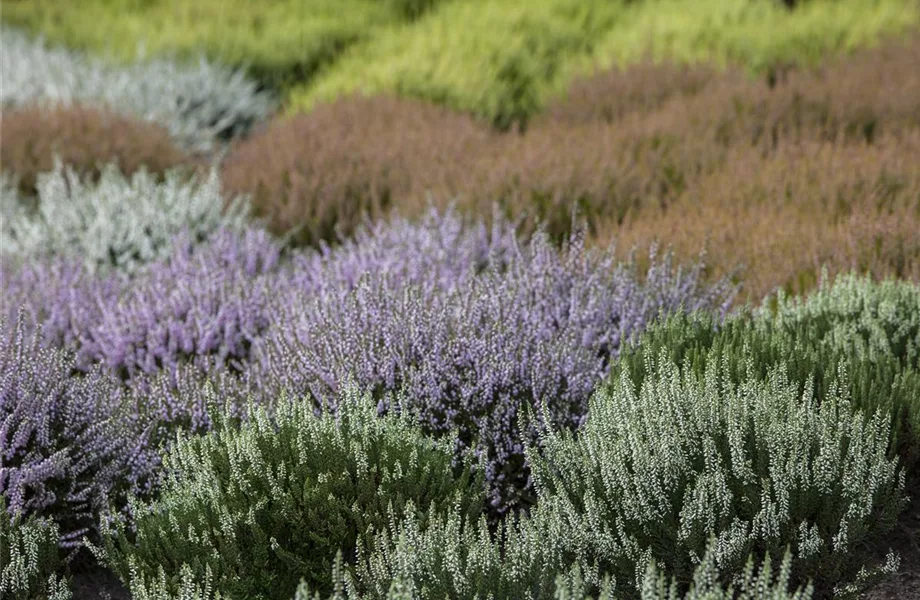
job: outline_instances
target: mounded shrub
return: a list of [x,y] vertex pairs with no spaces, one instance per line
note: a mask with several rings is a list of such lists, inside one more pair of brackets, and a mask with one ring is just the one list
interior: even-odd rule
[[331,591],[330,573],[338,549],[353,562],[357,542],[373,530],[384,528],[388,519],[454,507],[474,519],[482,509],[482,481],[471,473],[469,458],[455,471],[451,441],[434,442],[424,437],[408,416],[378,417],[374,400],[350,386],[339,397],[335,414],[326,410],[317,417],[312,401],[280,401],[273,416],[259,408],[237,429],[226,414],[217,428],[205,436],[178,437],[165,455],[158,499],[149,504],[132,503],[133,532],[117,523],[105,538],[105,559],[125,583],[155,581],[161,571],[177,586],[181,575],[190,572],[197,580],[211,579],[214,590],[228,597],[289,598],[302,578],[317,589]]
[[144,167],[128,179],[113,165],[106,166],[97,183],[82,179],[73,169],[57,162],[54,171],[38,176],[38,209],[33,212],[18,210],[16,198],[3,197],[4,235],[3,254],[21,260],[58,256],[81,259],[90,271],[116,269],[130,274],[150,263],[168,258],[173,246],[173,237],[186,232],[199,244],[221,228],[241,230],[247,226],[249,211],[244,199],[239,197],[226,203],[222,196],[216,169],[212,169],[209,176],[190,180],[181,169],[170,169],[161,182]]
[[310,113],[276,120],[263,131],[236,145],[223,164],[222,185],[229,195],[249,194],[256,216],[265,217],[273,233],[285,234],[293,231],[295,243],[315,245],[351,235],[367,216],[378,219],[395,209],[405,216],[420,216],[430,192],[443,207],[473,175],[470,168],[491,136],[487,127],[466,116],[420,101],[403,100],[388,96],[369,98],[356,96],[318,107]]
[[[578,427],[585,415],[587,399],[625,340],[642,330],[649,321],[662,314],[681,309],[725,310],[735,288],[724,280],[712,285],[703,284],[701,263],[675,268],[668,255],[660,258],[652,253],[648,270],[641,273],[634,262],[617,262],[613,252],[585,252],[578,237],[561,253],[541,234],[526,242],[514,242],[503,261],[487,264],[477,276],[456,287],[440,287],[438,268],[414,281],[391,279],[393,268],[354,273],[355,287],[333,286],[321,291],[308,284],[352,261],[351,248],[335,253],[320,263],[295,265],[291,288],[272,297],[275,325],[260,341],[253,379],[325,402],[334,401],[339,385],[350,377],[377,395],[407,387],[411,405],[419,411],[426,432],[438,435],[457,430],[462,448],[473,448],[485,458],[491,506],[496,515],[534,500],[523,450],[524,440],[533,439],[535,423],[522,433],[518,422],[526,408],[547,399],[555,426]],[[420,265],[420,254],[406,245],[397,262]],[[396,230],[412,231],[412,226],[397,223]]]
[[95,537],[99,513],[110,505],[123,506],[129,493],[145,493],[159,458],[155,450],[147,446],[146,423],[130,412],[119,384],[96,369],[85,376],[74,376],[74,357],[60,350],[41,348],[40,333],[28,334],[21,318],[14,323],[0,318],[0,444],[3,462],[0,468],[0,493],[6,498],[8,514],[49,518],[60,527],[60,545],[66,548],[80,547],[83,536]]
[[917,350],[920,346],[920,290],[915,283],[895,281],[874,282],[870,279],[848,274],[833,279],[825,278],[818,289],[806,298],[789,298],[782,293],[768,300],[754,312],[756,316],[740,315],[719,323],[705,315],[675,315],[648,330],[623,353],[610,372],[614,378],[624,371],[635,381],[643,381],[651,369],[645,354],[657,355],[663,351],[671,360],[699,374],[713,363],[723,364],[730,380],[738,384],[747,377],[750,368],[764,380],[776,365],[783,365],[792,381],[802,390],[811,382],[820,398],[845,368],[854,409],[870,414],[878,410],[891,418],[891,434],[889,455],[898,457],[908,473],[912,475],[920,457],[920,375]]
[[171,168],[187,164],[195,167],[189,156],[175,145],[167,130],[161,125],[87,106],[63,106],[59,107],[28,106],[0,114],[0,128],[4,132],[0,144],[0,162],[5,170],[13,172],[18,178],[20,194],[34,197],[39,173],[53,171],[56,157],[69,166],[84,180],[97,181],[105,165],[115,162],[123,173],[129,176],[144,166],[151,174],[160,175]]
[[7,510],[6,495],[0,495],[0,594],[12,600],[70,600],[72,596],[67,580],[61,577],[59,569],[62,565],[58,550],[59,535],[57,525],[52,521],[31,516],[24,519],[20,513],[10,515]]
[[551,532],[541,536],[541,553],[581,565],[587,582],[597,587],[609,575],[621,590],[639,588],[641,567],[651,557],[682,585],[688,584],[711,536],[716,536],[715,565],[727,578],[741,573],[748,556],[781,555],[788,546],[792,552],[792,581],[798,585],[812,578],[819,597],[850,584],[859,586],[875,575],[894,571],[897,565],[893,554],[881,568],[857,571],[865,565],[864,543],[876,540],[892,528],[905,502],[903,471],[887,456],[889,419],[881,410],[869,415],[854,410],[845,372],[818,398],[809,382],[802,393],[781,365],[761,379],[751,366],[741,384],[734,384],[724,363],[712,361],[701,376],[680,368],[663,353],[657,358],[645,353],[651,372],[636,386],[625,374],[593,396],[587,421],[577,435],[566,430],[546,432],[541,453],[529,452],[539,498],[534,518]]

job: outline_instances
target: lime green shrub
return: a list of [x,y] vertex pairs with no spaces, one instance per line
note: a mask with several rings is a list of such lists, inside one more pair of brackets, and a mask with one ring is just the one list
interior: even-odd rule
[[594,44],[613,24],[623,9],[621,3],[595,0],[552,0],[536,3],[501,0],[464,0],[446,3],[412,24],[383,30],[372,39],[349,52],[314,83],[291,91],[290,103],[293,110],[312,107],[317,101],[328,101],[350,91],[370,94],[388,92],[426,99],[486,117],[502,128],[525,120],[543,105],[546,93],[562,84],[559,78],[566,62],[589,53]]
[[133,503],[136,534],[117,522],[106,532],[104,558],[124,582],[141,594],[179,593],[183,577],[188,581],[213,582],[213,590],[237,599],[290,598],[302,578],[319,590],[330,591],[330,572],[338,549],[353,561],[356,544],[373,529],[385,528],[387,518],[400,518],[415,510],[444,510],[455,505],[471,517],[481,513],[484,493],[481,475],[472,475],[472,463],[453,465],[453,440],[435,442],[423,437],[409,415],[378,418],[374,400],[351,389],[341,395],[336,414],[313,415],[313,401],[281,402],[273,417],[260,408],[238,429],[226,418],[207,436],[179,437],[165,456],[159,498],[149,504]]
[[649,54],[656,59],[666,58],[683,62],[712,61],[717,63],[743,65],[755,72],[761,72],[779,65],[799,64],[814,65],[830,53],[845,52],[876,43],[885,36],[894,36],[908,31],[920,24],[920,4],[913,0],[809,0],[790,12],[779,0],[699,0],[690,11],[682,0],[644,0],[631,4],[618,22],[596,45],[591,57],[600,68],[635,62]]
[[7,510],[6,496],[0,493],[0,597],[10,600],[69,600],[72,595],[67,581],[58,574],[62,565],[58,551],[59,529],[53,521],[31,515],[24,520],[20,514],[11,515]]

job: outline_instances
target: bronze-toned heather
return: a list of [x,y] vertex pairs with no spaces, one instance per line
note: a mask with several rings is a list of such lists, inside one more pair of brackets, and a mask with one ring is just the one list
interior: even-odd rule
[[222,181],[228,195],[251,194],[256,216],[268,218],[270,229],[279,234],[300,227],[293,241],[306,245],[335,239],[337,227],[342,234],[350,234],[366,215],[377,218],[394,210],[416,216],[424,210],[428,191],[445,200],[464,187],[473,173],[468,166],[495,135],[488,127],[467,116],[425,102],[386,97],[367,98],[356,96],[318,107],[314,112],[278,120],[253,137],[234,146],[224,165]]
[[629,114],[636,113],[644,114],[660,108],[666,102],[675,98],[684,98],[695,95],[714,81],[739,80],[744,77],[739,71],[723,72],[706,64],[682,65],[671,62],[657,63],[648,60],[625,68],[600,71],[574,81],[565,94],[548,105],[543,113],[535,117],[533,125],[539,127],[549,122],[563,123],[575,125],[580,124],[617,121]]
[[[524,132],[499,134],[467,116],[421,102],[391,98],[349,98],[276,124],[235,148],[224,167],[223,182],[231,193],[252,193],[258,215],[268,217],[275,232],[302,226],[298,242],[311,244],[351,232],[364,213],[374,217],[395,210],[409,218],[421,215],[430,196],[438,206],[455,199],[460,211],[488,218],[497,203],[508,218],[533,217],[545,221],[554,240],[566,239],[571,229],[573,213],[586,220],[595,241],[619,237],[621,250],[656,239],[674,246],[682,256],[697,255],[707,238],[718,273],[727,273],[735,263],[745,263],[749,299],[778,286],[805,292],[816,282],[821,262],[828,261],[832,271],[849,268],[914,278],[920,269],[917,215],[920,107],[920,36],[829,61],[821,69],[782,71],[771,80],[750,78],[738,72],[648,64],[583,80]],[[520,233],[527,234],[534,222],[528,218]]]
[[656,239],[674,248],[678,256],[696,256],[703,245],[708,247],[707,262],[715,276],[727,273],[741,263],[745,290],[738,299],[756,301],[779,286],[796,294],[815,287],[824,264],[832,274],[853,269],[879,277],[892,276],[920,281],[920,128],[894,135],[885,135],[871,144],[860,142],[841,144],[814,141],[782,143],[773,154],[765,157],[756,148],[735,149],[723,169],[696,181],[679,197],[665,207],[646,204],[620,224],[608,221],[594,240],[602,245],[616,237],[621,247],[648,243]]
[[5,111],[0,117],[0,168],[18,176],[20,193],[29,196],[35,195],[37,173],[54,170],[55,155],[81,175],[97,179],[104,164],[116,162],[125,174],[130,175],[144,166],[152,173],[159,174],[175,166],[200,164],[174,144],[167,129],[159,125],[146,122],[101,108],[82,106],[48,108],[35,105],[12,111]]

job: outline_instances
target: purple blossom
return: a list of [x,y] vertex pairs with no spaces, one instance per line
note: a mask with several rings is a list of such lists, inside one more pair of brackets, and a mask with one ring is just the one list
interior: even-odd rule
[[83,535],[94,531],[96,514],[108,506],[109,500],[122,505],[127,494],[146,491],[159,456],[147,443],[147,435],[143,420],[126,409],[123,389],[119,382],[95,368],[86,374],[77,374],[72,354],[61,350],[42,347],[40,328],[28,331],[24,312],[13,327],[7,319],[0,319],[0,476],[0,493],[6,497],[9,512],[49,516],[61,526],[63,547],[77,546]]
[[[556,425],[577,428],[585,417],[587,399],[622,343],[660,315],[673,310],[721,309],[724,314],[734,290],[727,281],[704,286],[699,263],[688,270],[674,269],[669,255],[660,260],[652,250],[650,269],[641,278],[634,262],[617,263],[612,252],[586,252],[578,236],[560,254],[542,234],[526,245],[516,242],[510,231],[491,237],[502,242],[484,255],[501,255],[501,264],[460,260],[448,253],[433,261],[410,244],[398,242],[380,269],[355,246],[325,252],[321,259],[298,262],[289,288],[274,296],[275,323],[258,347],[254,376],[265,391],[285,389],[298,395],[310,393],[321,402],[332,402],[340,385],[349,378],[379,394],[404,387],[426,428],[436,434],[458,429],[461,447],[470,446],[487,456],[487,479],[494,508],[500,513],[531,499],[532,491],[522,449],[525,435],[533,441],[538,423],[529,425],[524,437],[518,426],[526,410],[546,401]],[[381,230],[369,241],[415,239],[420,234],[401,221],[390,230]],[[448,269],[438,268],[450,260],[457,261]],[[474,253],[458,253],[468,259]]]

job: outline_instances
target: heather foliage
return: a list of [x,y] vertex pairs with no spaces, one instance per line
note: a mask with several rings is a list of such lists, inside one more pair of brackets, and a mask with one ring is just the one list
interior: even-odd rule
[[917,282],[889,280],[877,283],[870,278],[850,274],[831,279],[825,276],[817,290],[803,298],[791,298],[782,293],[778,294],[775,303],[767,301],[758,313],[758,318],[773,321],[776,328],[783,331],[804,331],[807,336],[833,348],[841,349],[859,358],[874,362],[889,358],[894,359],[904,366],[920,369],[920,286]]
[[350,49],[333,66],[290,92],[288,101],[296,110],[352,92],[395,93],[430,100],[480,115],[500,126],[528,120],[575,77],[595,67],[634,63],[650,56],[685,63],[709,59],[718,64],[739,64],[761,73],[780,63],[815,63],[830,53],[846,51],[875,42],[883,33],[901,33],[920,21],[920,12],[911,1],[819,0],[793,13],[771,0],[756,0],[740,3],[722,0],[700,0],[689,13],[684,3],[674,0],[657,0],[629,3],[553,1],[536,5],[498,0],[447,2],[409,26],[391,28]]
[[[22,305],[27,330],[41,325],[42,345],[66,348],[76,354],[76,368],[86,371],[98,363],[123,380],[132,380],[141,375],[155,376],[163,371],[175,391],[176,381],[196,374],[180,375],[186,367],[217,378],[224,369],[237,374],[245,372],[253,344],[273,322],[268,296],[285,280],[280,274],[281,247],[262,230],[248,229],[242,232],[219,230],[201,245],[187,233],[174,238],[169,258],[149,265],[130,279],[120,273],[92,274],[83,266],[62,258],[16,266],[0,265],[4,310],[11,315]],[[161,417],[172,415],[178,422],[191,417],[197,424],[205,424],[201,411],[168,395],[151,399]],[[137,384],[143,386],[156,385],[149,377]]]
[[184,152],[175,146],[167,130],[161,125],[86,106],[55,107],[28,106],[0,114],[0,130],[4,131],[0,143],[0,163],[5,171],[12,171],[18,177],[20,194],[35,196],[38,173],[55,170],[55,156],[72,168],[84,179],[97,180],[104,165],[116,162],[121,172],[129,176],[144,166],[150,173],[159,176],[169,169],[185,164],[194,164]]
[[[212,169],[209,177],[190,181],[182,170],[170,170],[161,181],[143,167],[129,179],[124,177],[114,165],[107,165],[97,183],[81,179],[73,169],[57,162],[54,171],[38,176],[38,208],[33,212],[20,210],[17,198],[3,198],[4,237],[3,254],[21,259],[59,255],[81,259],[90,271],[114,269],[131,274],[149,263],[166,259],[172,250],[175,236],[186,231],[194,241],[201,242],[220,228],[244,229],[247,225],[248,206],[242,197],[227,204],[222,197],[216,169]],[[5,188],[4,196],[12,190]]]
[[[577,436],[567,431],[547,430],[541,453],[529,453],[540,501],[535,511],[535,522],[545,521],[548,532],[540,535],[540,550],[548,556],[582,565],[586,583],[597,586],[607,574],[622,588],[638,587],[637,568],[652,557],[681,583],[688,583],[711,535],[717,538],[714,561],[720,573],[739,574],[748,555],[780,555],[787,546],[792,548],[792,573],[795,583],[812,578],[821,593],[854,581],[853,574],[863,561],[862,546],[890,529],[903,506],[904,475],[887,455],[888,415],[855,413],[844,376],[832,382],[820,399],[809,382],[803,393],[780,366],[764,379],[755,375],[749,359],[748,374],[740,384],[733,384],[724,364],[713,360],[701,376],[684,371],[662,354],[638,387],[625,374],[592,398],[588,420]],[[878,571],[860,571],[855,584],[897,568],[893,556]]]
[[142,587],[155,584],[161,569],[170,582],[189,572],[199,581],[210,579],[214,589],[227,597],[280,598],[290,597],[301,577],[318,589],[332,590],[329,579],[335,553],[340,549],[352,560],[357,543],[371,531],[383,529],[388,521],[428,511],[442,511],[451,507],[474,519],[481,511],[482,481],[471,474],[469,458],[455,470],[451,441],[434,442],[424,437],[408,416],[378,416],[373,399],[348,386],[337,399],[337,411],[315,416],[312,402],[281,400],[271,418],[264,409],[256,409],[239,429],[232,425],[227,414],[207,436],[179,437],[163,459],[160,496],[149,505],[133,503],[134,532],[118,524],[104,540],[107,560],[124,581]]
[[730,380],[738,384],[746,377],[749,365],[761,379],[779,364],[785,367],[791,380],[802,389],[812,381],[819,398],[845,369],[847,380],[854,408],[868,414],[881,410],[891,420],[890,455],[898,456],[910,474],[920,458],[920,402],[920,373],[917,362],[920,302],[920,290],[915,283],[890,281],[876,283],[868,278],[845,275],[832,280],[825,279],[818,290],[804,299],[792,300],[781,293],[765,302],[753,315],[739,315],[719,324],[705,314],[691,316],[676,315],[644,333],[637,343],[626,351],[612,370],[613,377],[624,371],[635,381],[643,381],[650,371],[646,353],[655,357],[663,352],[672,360],[699,374],[711,363],[724,364]]
[[[409,519],[391,524],[389,531],[377,536],[374,549],[352,570],[341,569],[333,576],[339,587],[333,598],[460,598],[492,597],[497,599],[538,598],[608,600],[632,598],[647,600],[729,600],[752,600],[764,598],[806,600],[812,596],[811,584],[790,593],[791,557],[787,551],[775,579],[770,556],[766,556],[759,570],[755,571],[752,556],[735,578],[721,577],[717,564],[717,545],[713,538],[696,568],[690,585],[680,585],[648,557],[635,573],[639,595],[617,587],[613,580],[604,575],[600,586],[588,584],[583,566],[578,563],[556,571],[541,561],[549,557],[541,551],[541,537],[548,532],[526,518],[515,524],[505,522],[494,535],[483,522],[475,524],[453,513],[446,517],[432,516],[430,525],[423,529]],[[299,588],[300,597],[309,597],[306,586]]]
[[72,596],[67,581],[60,576],[61,562],[58,551],[58,526],[52,521],[31,516],[24,518],[18,513],[11,515],[7,512],[6,497],[0,494],[0,594],[11,600],[69,600]]
[[381,218],[395,208],[408,218],[422,214],[429,191],[443,201],[463,190],[471,175],[468,168],[472,157],[486,147],[491,137],[488,127],[465,116],[431,104],[388,97],[354,97],[318,107],[309,114],[279,119],[261,132],[233,147],[222,168],[222,180],[226,193],[250,195],[256,216],[264,216],[275,233],[297,232],[293,240],[302,244],[313,244],[351,235],[367,216]]
[[189,150],[206,151],[213,149],[218,139],[228,139],[246,133],[253,125],[267,117],[273,109],[273,100],[240,72],[235,72],[200,59],[197,63],[181,64],[162,59],[141,61],[127,66],[117,66],[61,48],[48,46],[43,38],[34,39],[15,29],[4,27],[0,36],[0,70],[4,83],[0,103],[5,109],[36,103],[56,105],[93,104],[164,125],[177,142]]
[[[587,398],[623,342],[660,314],[678,310],[725,309],[735,289],[726,280],[710,286],[701,284],[702,265],[698,263],[686,270],[674,268],[669,256],[659,258],[652,252],[649,270],[641,275],[635,263],[618,263],[611,252],[584,252],[578,237],[560,254],[543,234],[526,243],[514,242],[501,261],[484,265],[480,273],[462,286],[441,287],[441,268],[429,272],[411,266],[422,278],[408,281],[392,268],[351,275],[355,287],[334,286],[321,291],[297,281],[318,281],[308,261],[295,268],[294,285],[272,299],[276,325],[261,342],[256,379],[266,385],[314,396],[321,402],[332,401],[341,382],[351,377],[377,395],[406,386],[412,407],[417,409],[429,434],[458,430],[461,447],[473,447],[487,459],[486,473],[493,509],[500,513],[533,499],[523,453],[523,441],[533,435],[534,422],[523,435],[519,428],[524,409],[548,400],[554,425],[566,427],[579,426],[585,414]],[[324,259],[321,273],[335,272],[339,262],[353,263],[354,251],[347,248]],[[420,258],[405,245],[399,260],[415,266]]]
[[6,499],[9,514],[36,515],[52,519],[61,528],[61,546],[76,547],[84,535],[94,536],[97,514],[110,503],[123,506],[126,494],[143,492],[157,462],[156,452],[147,447],[145,424],[127,410],[119,384],[96,369],[85,376],[74,376],[74,359],[64,351],[42,348],[39,342],[40,333],[29,334],[21,318],[13,324],[3,318],[0,322],[0,445],[2,449],[0,472],[0,492]]

